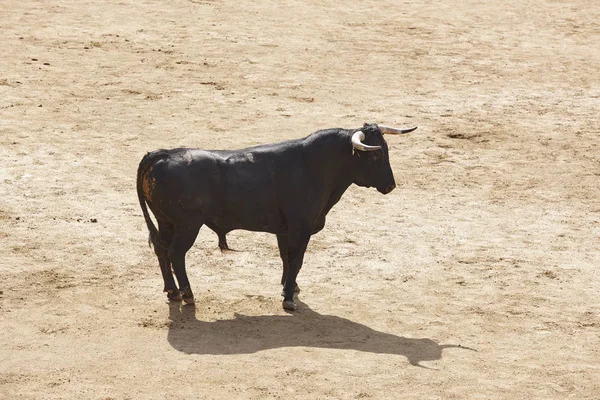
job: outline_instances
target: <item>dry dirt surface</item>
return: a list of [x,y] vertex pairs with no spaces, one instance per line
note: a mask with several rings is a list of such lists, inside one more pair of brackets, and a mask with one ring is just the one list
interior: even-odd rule
[[[173,0],[169,1],[3,0],[0,10],[0,399],[451,399],[600,399],[600,2],[579,0],[433,1],[272,1]],[[307,136],[315,130],[334,127],[359,128],[364,121],[420,128],[407,136],[387,138],[398,188],[385,197],[374,190],[352,186],[330,214],[325,230],[312,238],[300,276],[299,310],[291,315],[281,310],[280,261],[273,235],[235,231],[227,237],[234,252],[220,253],[216,235],[204,228],[188,257],[188,271],[197,299],[196,307],[167,303],[156,258],[147,244],[147,232],[135,192],[136,167],[146,151],[180,146],[231,149]]]

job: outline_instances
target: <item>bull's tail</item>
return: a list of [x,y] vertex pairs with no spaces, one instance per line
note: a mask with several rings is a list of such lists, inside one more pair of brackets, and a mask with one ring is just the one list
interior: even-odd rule
[[148,245],[156,247],[159,246],[159,233],[150,216],[148,210],[145,197],[144,198],[143,184],[144,176],[147,172],[153,161],[150,152],[144,156],[139,165],[137,173],[137,189],[138,197],[143,214],[149,233]]

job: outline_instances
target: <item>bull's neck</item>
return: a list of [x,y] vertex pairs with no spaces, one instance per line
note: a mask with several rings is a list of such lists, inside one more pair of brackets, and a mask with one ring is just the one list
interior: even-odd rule
[[322,204],[326,213],[336,203],[337,203],[343,194],[354,181],[355,168],[352,158],[352,148],[350,142],[350,137],[343,132],[337,132],[334,134],[329,134],[317,136],[306,148],[307,153],[306,162],[319,198],[327,204]]

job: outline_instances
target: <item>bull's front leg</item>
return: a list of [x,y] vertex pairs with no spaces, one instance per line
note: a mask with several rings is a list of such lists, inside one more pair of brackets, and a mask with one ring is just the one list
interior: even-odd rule
[[[283,266],[282,272],[281,285],[284,286],[285,284],[289,269],[289,257],[288,259],[289,246],[288,235],[278,234],[277,236],[277,240],[279,251],[280,256],[282,260]],[[295,288],[295,293],[299,293],[300,289],[297,282]],[[285,292],[282,291],[282,296],[285,296]]]
[[296,279],[299,271],[302,266],[305,252],[311,236],[310,229],[294,229],[290,227],[290,232],[288,236],[288,270],[285,278],[283,307],[286,310],[294,311],[296,309],[296,305],[294,301],[294,294],[296,286]]

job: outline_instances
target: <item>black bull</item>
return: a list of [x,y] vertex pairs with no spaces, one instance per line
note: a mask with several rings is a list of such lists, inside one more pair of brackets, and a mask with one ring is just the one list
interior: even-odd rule
[[[384,133],[407,133],[417,128],[400,130],[366,123],[362,128],[353,130],[339,129],[321,130],[301,139],[231,151],[208,151],[184,148],[154,151],[146,154],[140,163],[137,175],[137,190],[140,203],[149,232],[149,239],[158,258],[164,281],[164,290],[170,300],[182,300],[193,304],[194,299],[185,268],[185,255],[194,243],[202,224],[219,234],[220,247],[226,247],[225,234],[236,229],[267,232],[277,235],[278,246],[283,263],[284,308],[294,310],[295,304],[293,298],[296,287],[296,278],[303,262],[303,257],[311,236],[323,229],[327,214],[351,184],[374,188],[385,195],[396,187],[389,160],[387,143],[383,137]],[[158,228],[154,225],[147,210],[146,202],[157,220]],[[173,277],[172,270],[177,278],[178,288]]]

